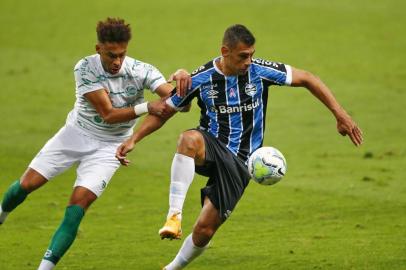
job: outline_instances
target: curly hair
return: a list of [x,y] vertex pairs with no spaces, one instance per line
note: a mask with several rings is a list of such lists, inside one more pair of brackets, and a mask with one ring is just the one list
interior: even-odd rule
[[105,21],[98,21],[96,29],[98,41],[102,43],[109,42],[128,42],[131,38],[131,29],[129,24],[126,24],[124,20],[119,18],[112,18],[108,17]]

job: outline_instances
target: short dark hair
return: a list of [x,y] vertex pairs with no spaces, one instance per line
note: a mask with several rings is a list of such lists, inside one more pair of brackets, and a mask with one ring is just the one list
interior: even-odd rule
[[255,44],[255,38],[251,32],[243,25],[239,24],[235,24],[227,28],[224,34],[223,39],[223,45],[225,45],[231,48],[235,48],[237,46],[238,42],[242,42],[247,45],[251,46]]
[[112,18],[108,17],[105,21],[98,21],[96,29],[98,41],[102,43],[109,42],[128,42],[131,38],[131,29],[129,24],[126,24],[124,20],[119,18]]

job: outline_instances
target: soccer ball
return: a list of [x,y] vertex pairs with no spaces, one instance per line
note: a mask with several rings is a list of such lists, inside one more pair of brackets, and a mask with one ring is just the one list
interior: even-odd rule
[[273,147],[268,146],[259,148],[252,153],[249,158],[248,163],[248,169],[251,176],[254,181],[260,184],[265,185],[272,185],[280,181],[285,174],[287,169],[287,164],[285,159],[283,155],[280,151]]

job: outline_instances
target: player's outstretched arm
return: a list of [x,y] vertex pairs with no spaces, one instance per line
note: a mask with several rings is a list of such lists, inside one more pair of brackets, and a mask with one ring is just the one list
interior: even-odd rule
[[[106,89],[101,89],[83,94],[86,98],[93,106],[106,123],[113,124],[115,123],[126,122],[139,117],[146,113],[157,115],[162,115],[167,113],[167,107],[164,103],[156,104],[152,107],[150,103],[144,102],[146,103],[139,104],[134,107],[124,108],[115,108],[112,104]],[[191,81],[190,74],[184,69],[180,69],[170,76],[170,80],[176,81],[177,92],[186,92],[189,87],[190,89]],[[168,83],[163,83],[154,90],[161,97],[166,97],[170,94],[174,87]]]
[[299,86],[307,88],[317,98],[332,112],[335,117],[337,121],[337,129],[340,134],[344,136],[348,135],[353,143],[357,146],[362,145],[363,138],[361,129],[357,125],[354,121],[348,114],[341,106],[337,101],[332,93],[328,87],[317,77],[310,72],[298,69],[292,67],[292,81],[291,86]]
[[[127,154],[132,151],[135,145],[145,137],[157,130],[164,125],[164,123],[176,113],[176,110],[170,107],[166,102],[166,98],[168,98],[173,89],[173,85],[166,83],[159,86],[155,91],[162,99],[147,103],[149,114],[144,120],[134,134],[117,148],[116,157],[122,165],[127,166],[130,162],[127,158]],[[172,75],[170,79],[175,80],[177,88],[181,88],[185,92],[190,86],[191,79],[190,78],[190,74],[185,70],[181,69]]]
[[145,137],[162,127],[166,121],[176,113],[176,111],[168,106],[163,99],[158,101],[150,102],[151,106],[159,105],[162,105],[157,103],[161,103],[167,106],[167,113],[160,116],[152,115],[147,115],[144,120],[134,134],[128,139],[121,144],[117,149],[116,153],[116,157],[120,162],[123,166],[128,166],[130,162],[127,158],[127,154],[132,151],[136,143],[140,141]]
[[115,123],[126,122],[139,117],[145,113],[147,113],[159,115],[165,113],[166,106],[162,105],[158,107],[158,106],[151,107],[147,102],[134,106],[136,107],[120,108],[114,108],[108,95],[105,89],[102,89],[87,93],[84,95],[86,98],[93,106],[106,123],[113,124]]

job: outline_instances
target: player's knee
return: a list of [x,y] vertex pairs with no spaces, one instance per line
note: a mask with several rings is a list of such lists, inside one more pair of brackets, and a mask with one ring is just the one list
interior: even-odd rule
[[27,170],[27,172],[25,172],[21,178],[20,183],[21,188],[25,190],[26,192],[30,193],[45,184],[47,181],[43,176],[33,170]]
[[71,196],[69,203],[70,207],[72,205],[76,205],[81,207],[86,210],[88,209],[93,202],[97,199],[97,195],[88,189],[80,186],[76,186]]
[[199,222],[194,226],[193,230],[194,234],[196,234],[200,240],[202,242],[207,244],[211,239],[215,233],[216,232],[216,228],[207,224],[204,224]]
[[30,193],[36,188],[32,185],[33,184],[27,181],[24,181],[20,182],[20,184],[21,188],[27,192],[28,193]]
[[201,135],[199,132],[193,130],[189,130],[182,133],[179,138],[178,143],[178,152],[189,152],[187,153],[193,152],[197,152],[202,142],[200,141],[202,140]]

